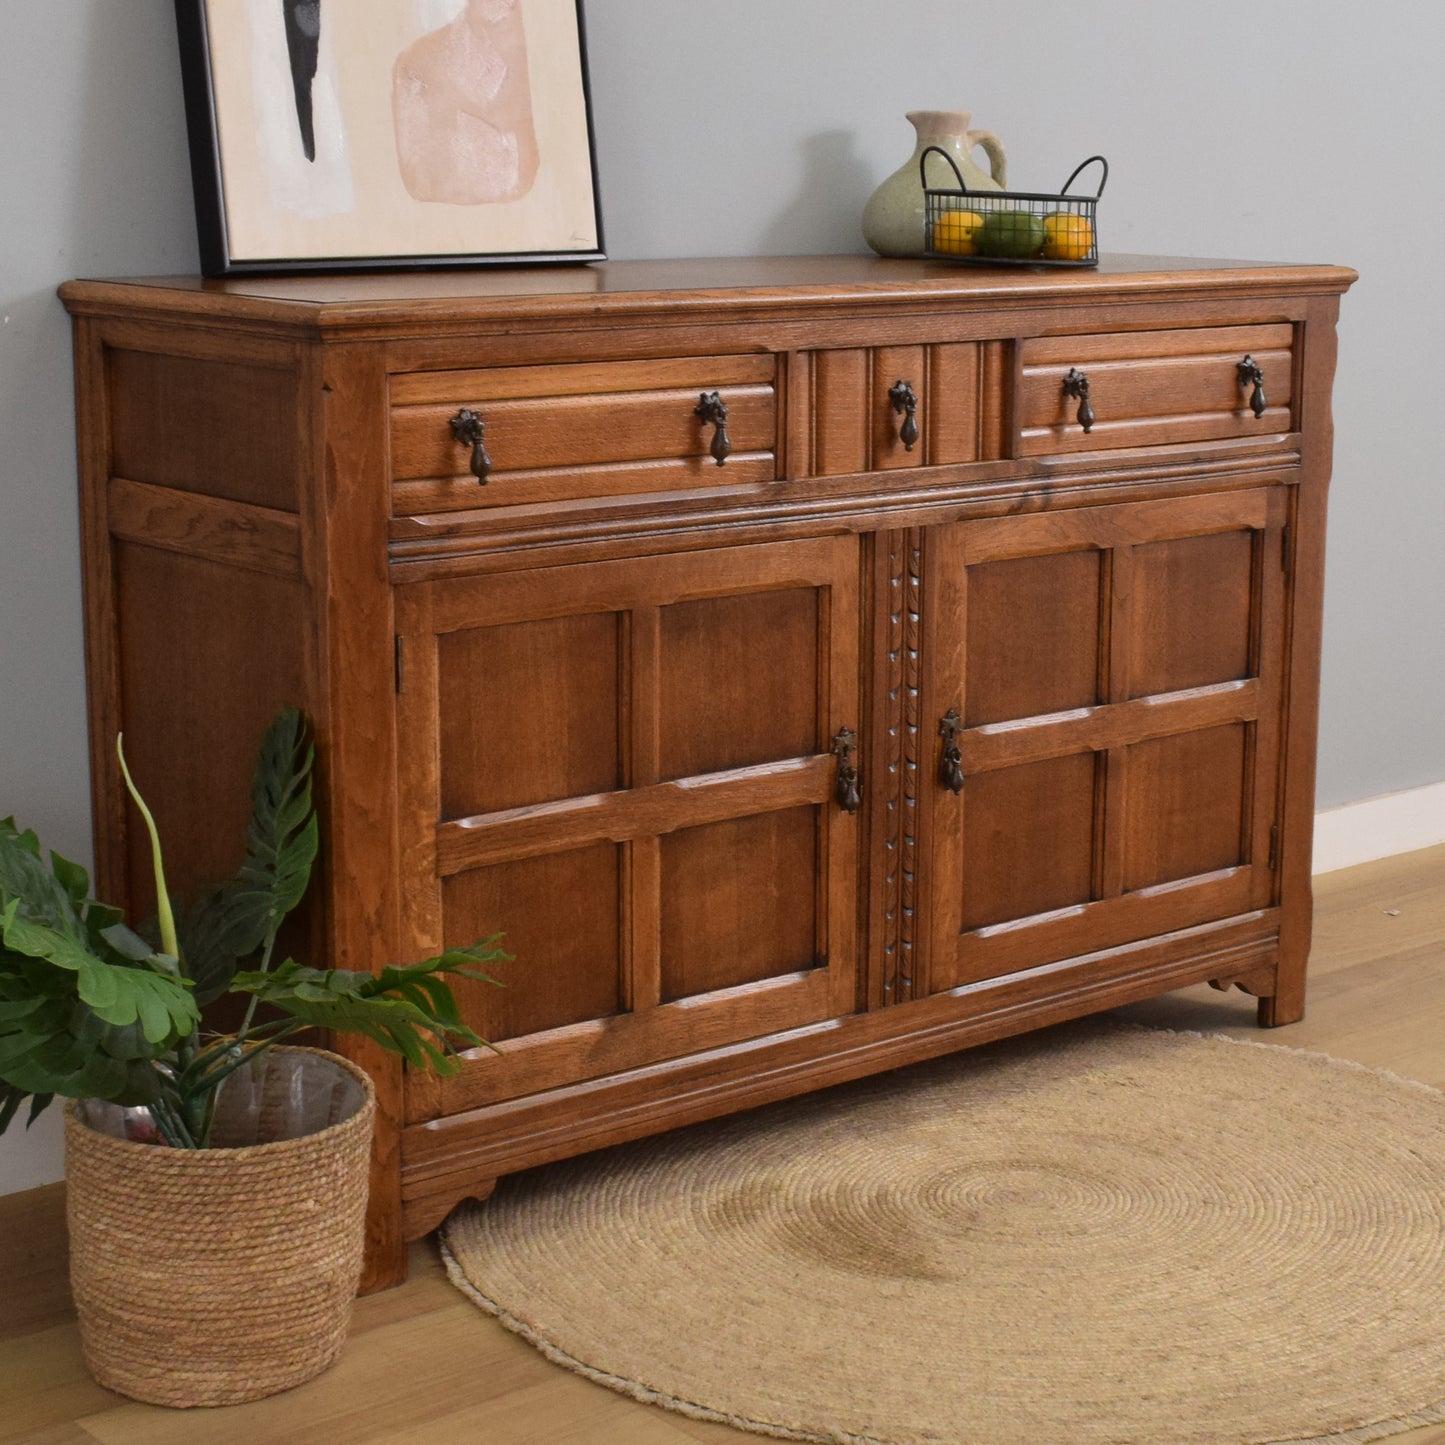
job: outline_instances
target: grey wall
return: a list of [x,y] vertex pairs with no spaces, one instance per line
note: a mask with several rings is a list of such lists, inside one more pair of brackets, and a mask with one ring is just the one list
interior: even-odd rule
[[[1328,580],[1319,801],[1324,806],[1445,779],[1445,482],[1435,453],[1445,399],[1439,341],[1445,317],[1445,90],[1439,79],[1445,12],[1434,0],[1209,0],[1024,0],[983,6],[948,0],[587,0],[587,19],[598,154],[609,251],[615,257],[863,250],[856,219],[871,188],[910,154],[909,108],[965,108],[1006,140],[1015,185],[1048,189],[1095,150],[1112,163],[1099,229],[1106,250],[1349,263],[1363,278],[1344,303],[1336,402],[1337,448]],[[87,857],[89,836],[68,326],[53,288],[70,275],[151,274],[195,269],[196,257],[171,4],[166,0],[0,0],[0,710],[0,815],[13,812],[61,852]],[[60,1176],[54,1122],[0,1142],[0,1192]]]

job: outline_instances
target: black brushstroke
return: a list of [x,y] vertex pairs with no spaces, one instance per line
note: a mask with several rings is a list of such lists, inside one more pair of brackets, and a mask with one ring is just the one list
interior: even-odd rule
[[299,128],[304,152],[308,160],[314,162],[316,154],[314,127],[312,88],[318,65],[320,22],[320,0],[281,0]]

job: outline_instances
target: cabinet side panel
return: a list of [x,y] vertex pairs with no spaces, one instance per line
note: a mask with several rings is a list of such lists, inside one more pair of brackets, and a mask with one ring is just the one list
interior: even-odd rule
[[112,403],[110,435],[111,472],[120,477],[288,511],[296,511],[300,436],[295,418],[297,379],[294,369],[112,347],[106,353],[107,380]]
[[[230,875],[240,863],[250,806],[249,787],[256,751],[267,724],[282,705],[307,705],[299,622],[304,605],[301,583],[129,542],[117,542],[112,552],[119,637],[120,715],[128,765],[155,816],[165,846],[169,887],[188,899],[202,885]],[[117,899],[141,918],[155,911],[148,842],[144,829],[131,827],[127,838],[128,899]],[[107,779],[112,790],[120,787],[112,737]]]

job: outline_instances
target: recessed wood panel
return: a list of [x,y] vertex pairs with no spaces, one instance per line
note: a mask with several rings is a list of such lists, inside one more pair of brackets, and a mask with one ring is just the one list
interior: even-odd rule
[[968,569],[967,606],[967,669],[965,681],[965,722],[969,726],[1060,711],[1099,702],[1099,647],[1102,552],[1084,550],[979,564]]
[[619,687],[621,616],[600,612],[447,633],[438,638],[441,817],[455,818],[615,789],[621,785],[622,767],[619,746]]
[[1134,890],[1243,863],[1242,840],[1248,725],[1240,724],[1185,733],[1137,744],[1127,749],[1126,828],[1124,887]]
[[971,462],[980,459],[981,369],[981,347],[976,343],[939,344],[930,349],[928,392],[928,461],[930,465]]
[[[878,470],[922,466],[925,462],[925,444],[931,401],[927,394],[925,349],[920,346],[877,347],[872,358],[869,405],[872,421],[872,468]],[[895,409],[889,394],[900,381],[911,387],[915,402],[914,421],[919,433],[910,450],[901,437],[906,419],[906,411]]]
[[1242,530],[1202,536],[1175,538],[1134,547],[1132,561],[1133,633],[1130,657],[1130,697],[1138,697],[1243,678],[1249,675],[1254,532]]
[[867,396],[870,354],[861,349],[819,351],[812,356],[813,386],[811,419],[814,474],[827,476],[862,472],[868,469],[869,437],[869,410]]
[[817,962],[817,810],[810,807],[789,809],[676,832],[661,840],[661,997],[666,1001],[814,967]]
[[296,511],[299,439],[297,374],[293,370],[117,349],[106,352],[110,393],[110,471],[116,476],[284,510]]
[[[188,900],[199,887],[231,876],[242,861],[254,762],[265,729],[282,705],[310,708],[298,618],[305,608],[301,583],[170,552],[118,541],[114,546],[119,655],[119,707],[128,764],[157,821],[164,843],[168,885]],[[155,909],[149,842],[138,816],[131,810],[127,838],[132,918],[151,917]],[[106,739],[107,766],[113,766],[115,738]]]
[[513,960],[487,967],[506,987],[459,978],[452,982],[464,1019],[484,1037],[494,1041],[616,1014],[623,1006],[621,939],[621,847],[609,843],[492,866],[447,878],[442,886],[445,946],[463,946],[499,931]]
[[1092,895],[1096,762],[1094,753],[1082,753],[968,777],[962,794],[963,828],[962,924],[968,930],[1088,902]]
[[729,595],[678,603],[661,609],[659,667],[659,777],[663,780],[813,754],[819,750],[818,705],[819,591],[812,587]]

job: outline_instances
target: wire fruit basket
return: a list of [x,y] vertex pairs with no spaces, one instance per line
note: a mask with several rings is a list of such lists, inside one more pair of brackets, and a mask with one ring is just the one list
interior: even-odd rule
[[[952,156],[940,146],[928,146],[918,161],[925,198],[925,256],[968,264],[1090,267],[1098,265],[1096,208],[1108,177],[1108,164],[1102,155],[1091,156],[1076,168],[1058,194],[969,190]],[[926,172],[927,158],[934,151],[947,161],[958,183],[957,188],[929,188]],[[1096,193],[1091,196],[1067,194],[1079,175],[1095,162],[1102,168]]]

